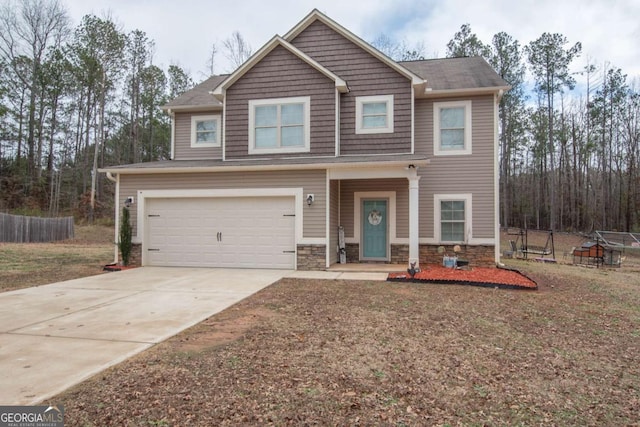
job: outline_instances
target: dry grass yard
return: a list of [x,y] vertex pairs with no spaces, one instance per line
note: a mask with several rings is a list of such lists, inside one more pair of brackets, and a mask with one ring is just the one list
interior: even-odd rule
[[[585,240],[562,234],[555,238],[559,265],[512,260],[506,261],[538,281],[539,291],[513,291],[452,285],[376,282],[301,280],[285,279],[200,324],[139,355],[96,376],[50,400],[65,407],[65,426],[369,425],[414,426],[534,425],[599,426],[639,425],[640,401],[640,259],[630,255],[618,270],[575,267],[563,263],[562,253]],[[81,228],[73,241],[44,245],[0,244],[0,282],[4,289],[24,287],[101,272],[101,266],[112,260],[112,228]]]

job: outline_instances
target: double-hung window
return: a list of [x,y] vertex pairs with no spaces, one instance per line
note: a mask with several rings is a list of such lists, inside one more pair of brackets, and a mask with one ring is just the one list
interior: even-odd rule
[[220,116],[218,115],[195,115],[191,117],[191,148],[214,147],[221,147]]
[[435,194],[435,200],[436,236],[440,242],[447,243],[463,243],[467,242],[470,228],[471,216],[471,194],[457,194],[443,195]]
[[306,152],[310,151],[310,97],[296,97],[292,98],[266,99],[249,101],[249,154],[276,153],[285,153]]
[[380,96],[361,96],[356,98],[356,134],[393,133],[394,125],[394,100],[393,95],[384,95]]
[[471,101],[454,101],[452,102],[434,102],[434,155],[451,155],[472,154],[471,139]]

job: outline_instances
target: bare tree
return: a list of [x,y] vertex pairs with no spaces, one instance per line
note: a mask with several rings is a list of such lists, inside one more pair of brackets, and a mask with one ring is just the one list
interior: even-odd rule
[[242,65],[252,54],[252,48],[245,40],[239,31],[235,31],[232,35],[223,41],[224,55],[231,63],[232,67],[235,69]]
[[[66,34],[69,21],[65,7],[57,0],[24,0],[15,5],[11,2],[7,2],[0,6],[0,53],[12,67],[15,74],[29,91],[28,111],[27,158],[27,169],[32,179],[37,175],[35,153],[36,134],[37,130],[36,119],[36,106],[39,89],[39,78],[43,61],[47,48],[51,46],[59,46]],[[19,66],[26,57],[30,63],[30,67]]]
[[392,38],[385,34],[379,34],[371,43],[371,45],[390,58],[397,61],[402,61],[423,60],[426,56],[424,42],[418,42],[413,45],[409,44],[406,39],[399,41]]

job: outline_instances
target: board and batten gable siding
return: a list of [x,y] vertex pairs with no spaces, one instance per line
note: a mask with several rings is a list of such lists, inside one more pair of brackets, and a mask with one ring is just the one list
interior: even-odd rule
[[[121,175],[120,180],[120,205],[131,195],[137,201],[138,190],[187,190],[200,189],[205,190],[257,188],[303,188],[303,194],[314,194],[315,200],[311,206],[307,206],[303,199],[303,238],[324,238],[326,230],[326,170],[305,170],[301,171],[238,172],[153,174],[143,175]],[[134,236],[138,236],[136,215],[132,214],[131,219]],[[137,204],[132,207],[132,213],[136,212]]]
[[222,159],[222,147],[191,148],[191,120],[192,116],[212,115],[222,115],[221,111],[215,112],[181,113],[175,113],[174,120],[174,160],[181,160],[217,159]]
[[403,178],[393,179],[344,180],[340,181],[340,220],[345,229],[345,238],[354,238],[354,193],[359,192],[395,192],[396,196],[396,238],[409,238],[409,210],[408,205],[409,201],[408,180]]
[[[292,44],[347,82],[350,92],[341,95],[340,118],[340,155],[411,153],[411,82],[407,77],[403,76],[320,21],[315,21],[292,40]],[[355,116],[356,96],[394,95],[394,133],[380,134],[355,134]]]
[[[226,124],[225,159],[294,157],[317,156],[335,156],[335,114],[336,94],[335,83],[330,79],[281,46],[278,46],[247,72],[226,91]],[[249,100],[295,97],[310,96],[310,153],[293,153],[253,155],[248,155],[249,128]]]
[[[494,95],[457,98],[434,99],[417,99],[415,103],[416,113],[416,153],[430,157],[430,164],[419,169],[420,181],[420,238],[434,238],[434,194],[472,193],[473,211],[473,238],[495,238],[495,228],[494,181],[494,159],[496,155],[494,132]],[[438,102],[472,100],[472,155],[434,156],[433,102]]]

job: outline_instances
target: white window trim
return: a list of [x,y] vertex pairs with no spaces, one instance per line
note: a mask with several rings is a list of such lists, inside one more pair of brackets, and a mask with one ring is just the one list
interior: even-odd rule
[[[465,101],[433,102],[434,144],[434,156],[460,155],[468,155],[472,154],[472,101],[469,100]],[[464,149],[448,150],[441,149],[440,130],[440,110],[444,108],[457,108],[460,107],[464,107],[465,111]]]
[[[394,95],[380,95],[378,96],[364,96],[356,97],[356,126],[355,130],[356,134],[369,134],[392,133],[394,132]],[[363,104],[368,103],[379,103],[384,101],[387,105],[387,126],[383,128],[363,128]]]
[[[248,132],[249,136],[248,153],[253,154],[295,153],[310,152],[310,96],[302,97],[278,98],[254,100],[249,100],[249,119]],[[270,105],[295,104],[293,103],[303,103],[304,125],[304,146],[270,148],[255,148],[255,106]]]
[[[453,244],[468,243],[472,241],[472,194],[468,193],[462,194],[434,194],[434,239],[439,243]],[[441,201],[465,201],[465,230],[464,228],[465,237],[464,241],[441,241]]]
[[[191,148],[221,147],[221,115],[191,115]],[[208,121],[212,120],[216,121],[216,141],[212,143],[196,143],[196,122],[201,121]]]

